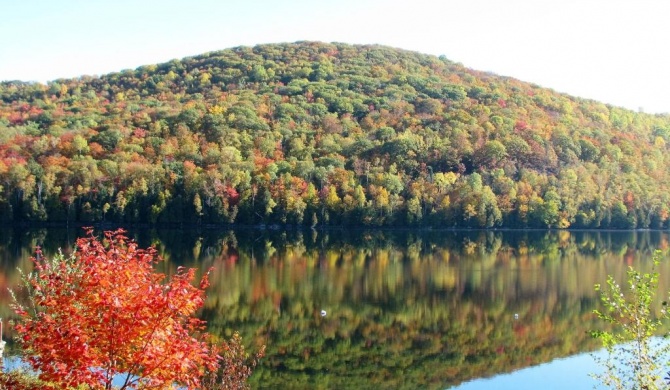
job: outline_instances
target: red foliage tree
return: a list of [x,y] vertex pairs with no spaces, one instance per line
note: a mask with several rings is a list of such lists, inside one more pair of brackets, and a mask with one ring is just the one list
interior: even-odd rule
[[154,270],[154,264],[159,258],[153,248],[141,249],[119,231],[105,233],[103,243],[89,231],[87,237],[77,240],[75,253],[69,257],[60,255],[50,260],[43,257],[39,251],[34,261],[36,271],[24,278],[30,299],[27,305],[16,304],[15,309],[21,318],[16,327],[30,364],[39,372],[40,379],[56,384],[62,388],[86,385],[95,389],[112,389],[112,378],[121,378],[120,389],[171,388],[176,385],[199,389],[204,372],[218,369],[219,358],[205,341],[204,322],[193,316],[204,302],[204,289],[208,284],[207,274],[203,277],[198,288],[192,285],[196,270],[180,268],[169,280]]

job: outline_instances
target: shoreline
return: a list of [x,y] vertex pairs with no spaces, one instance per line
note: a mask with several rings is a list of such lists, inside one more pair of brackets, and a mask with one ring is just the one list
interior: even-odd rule
[[64,222],[21,222],[4,224],[3,229],[37,229],[48,228],[77,229],[91,227],[95,229],[111,230],[122,229],[194,230],[258,230],[281,231],[340,231],[344,230],[367,231],[403,231],[436,232],[444,231],[453,232],[502,232],[506,231],[515,232],[615,232],[670,232],[670,228],[665,229],[655,228],[622,229],[604,228],[532,228],[526,227],[516,228],[512,227],[478,228],[466,227],[394,226],[330,225],[321,225],[312,227],[301,225],[279,224],[211,224],[177,223],[164,224],[100,222],[90,223],[76,222],[72,223]]

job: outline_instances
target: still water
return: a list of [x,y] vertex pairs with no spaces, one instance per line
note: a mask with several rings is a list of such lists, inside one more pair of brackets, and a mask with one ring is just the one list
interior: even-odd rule
[[[655,249],[667,250],[670,238],[666,232],[428,231],[287,231],[250,229],[238,230],[133,230],[128,233],[143,246],[155,245],[165,260],[160,266],[162,272],[173,273],[180,264],[202,270],[214,267],[203,317],[209,321],[210,332],[227,338],[237,329],[251,350],[265,343],[268,352],[251,379],[255,388],[378,388],[417,389],[554,388],[591,389],[595,383],[587,374],[597,369],[588,353],[599,347],[587,331],[602,327],[591,312],[600,305],[593,284],[603,283],[609,273],[622,280],[629,265],[649,270]],[[39,245],[47,256],[59,250],[69,251],[83,231],[58,229],[20,230],[0,230],[0,317],[11,317],[7,289],[19,281],[18,268],[29,270],[32,251]],[[661,264],[661,291],[670,291],[670,268]],[[5,339],[12,336],[6,329]]]

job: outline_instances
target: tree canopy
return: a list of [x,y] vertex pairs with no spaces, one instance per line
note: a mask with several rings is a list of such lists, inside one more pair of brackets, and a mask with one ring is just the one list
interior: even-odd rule
[[670,209],[667,145],[670,135],[670,116],[645,114],[569,96],[507,77],[471,70],[448,59],[379,46],[301,42],[235,48],[101,76],[58,80],[47,83],[0,82],[0,220],[14,222],[72,222],[252,224],[483,227],[667,228]]

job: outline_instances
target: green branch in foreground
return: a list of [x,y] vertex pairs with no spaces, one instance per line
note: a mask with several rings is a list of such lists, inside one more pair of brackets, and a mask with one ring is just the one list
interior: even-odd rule
[[659,389],[668,387],[663,383],[663,371],[667,366],[667,355],[670,350],[667,340],[656,337],[663,322],[669,318],[666,308],[667,302],[663,300],[661,309],[658,315],[655,311],[659,274],[656,268],[660,262],[661,253],[658,251],[654,254],[652,270],[646,274],[629,267],[625,289],[617,283],[612,275],[608,275],[606,287],[596,284],[595,288],[600,294],[600,298],[605,310],[594,310],[595,314],[612,327],[613,331],[591,331],[592,336],[600,339],[608,353],[605,359],[595,358],[605,369],[602,374],[591,374],[609,389]]

